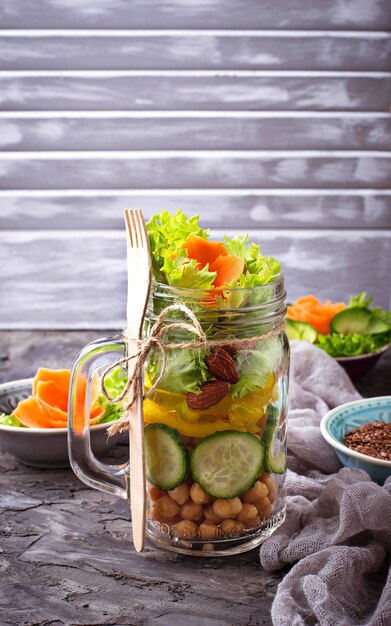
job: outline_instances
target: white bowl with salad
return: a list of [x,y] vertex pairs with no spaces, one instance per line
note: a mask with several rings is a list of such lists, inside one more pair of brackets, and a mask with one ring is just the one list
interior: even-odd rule
[[347,303],[343,302],[334,303],[329,300],[323,304],[313,295],[304,296],[288,306],[286,319],[287,327],[287,334],[290,340],[303,340],[316,345],[325,351],[339,362],[353,379],[357,379],[370,371],[383,353],[391,347],[391,312],[385,310],[378,306],[372,306],[373,298],[368,298],[366,292],[350,297]]
[[[68,391],[65,386],[62,390],[56,388],[56,383],[48,380],[49,376],[56,377],[59,384],[61,373],[62,381],[70,380],[70,370],[48,370],[40,367],[35,378],[22,379],[0,384],[0,449],[11,454],[25,465],[42,468],[59,468],[69,466],[67,439],[67,411],[62,411],[68,407],[63,404]],[[107,431],[110,425],[120,417],[120,407],[108,404],[102,396],[97,397],[95,415],[91,420],[91,445],[94,454],[100,456],[118,441],[118,435],[108,438]],[[52,406],[48,406],[48,390],[55,393]],[[45,380],[38,381],[39,371]],[[65,422],[61,425],[59,417],[63,417]],[[41,401],[41,407],[37,400]]]

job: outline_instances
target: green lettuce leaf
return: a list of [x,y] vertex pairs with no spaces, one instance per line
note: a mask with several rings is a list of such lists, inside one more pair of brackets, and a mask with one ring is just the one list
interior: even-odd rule
[[[154,276],[159,281],[170,285],[171,278],[169,272],[169,265],[164,265],[169,261],[178,260],[179,266],[183,265],[183,262],[186,258],[186,251],[183,246],[190,234],[194,234],[203,238],[207,238],[209,231],[202,229],[198,224],[199,216],[187,217],[180,209],[173,215],[167,211],[163,211],[159,214],[154,215],[146,225],[149,237],[152,260],[152,265]],[[178,281],[180,266],[177,270],[176,279]],[[179,286],[186,286],[181,284]]]
[[[217,296],[217,308],[224,309],[234,309],[249,304],[254,306],[266,301],[270,298],[270,291],[262,289],[250,291],[253,287],[264,286],[273,282],[281,274],[281,265],[275,258],[264,256],[260,250],[261,246],[253,243],[248,243],[248,235],[242,236],[241,235],[231,238],[224,236],[224,243],[229,254],[235,254],[244,258],[244,270],[237,280],[232,281],[226,285],[226,287],[221,295]],[[249,291],[238,292],[237,289],[248,289]]]
[[362,292],[359,294],[355,295],[351,295],[348,302],[348,308],[355,307],[368,308],[371,303],[373,300],[373,298],[367,298],[367,296],[366,292]]
[[170,285],[176,287],[200,289],[213,289],[213,281],[216,276],[216,272],[209,272],[208,263],[204,268],[200,269],[197,266],[197,261],[193,259],[189,261],[186,257],[186,251],[183,250],[185,257],[178,256],[173,259],[167,258],[162,268],[162,270],[167,277]]
[[274,281],[281,272],[281,266],[279,262],[272,257],[267,257],[261,253],[261,246],[254,243],[248,243],[248,235],[242,236],[241,235],[231,238],[224,236],[224,242],[229,254],[235,254],[245,259],[244,270],[238,281],[232,281],[226,288],[243,287],[253,287],[257,285],[264,285]]
[[3,413],[1,414],[0,415],[0,425],[18,427],[24,427],[24,425],[12,414],[8,415],[4,413]]
[[342,357],[356,356],[376,352],[391,342],[391,331],[385,333],[381,333],[374,335],[361,335],[356,333],[345,335],[339,333],[335,333],[328,335],[318,335],[318,346],[335,358]]
[[[122,392],[126,385],[127,377],[127,373],[122,367],[118,366],[105,378],[105,385],[108,395],[113,398],[118,396]],[[104,410],[103,418],[98,423],[102,423],[114,421],[118,419],[122,416],[123,408],[123,401],[113,404],[108,401],[103,394],[100,394],[97,401]]]
[[270,375],[276,370],[282,357],[282,348],[280,340],[276,337],[272,337],[263,341],[258,341],[255,349],[249,350],[240,350],[235,358],[238,369],[240,373],[240,380],[235,384],[231,386],[229,395],[234,398],[241,397],[253,391],[258,388],[262,388],[266,385]]
[[374,307],[370,309],[369,309],[373,317],[382,321],[386,324],[391,328],[391,312],[389,311],[384,310],[380,307]]
[[[167,350],[167,367],[163,378],[159,385],[159,389],[178,393],[189,392],[198,392],[201,384],[212,378],[203,359],[209,352],[201,349],[183,349],[179,350]],[[161,369],[162,362],[160,354],[156,353],[155,357],[150,359],[147,370],[151,382],[154,383]]]

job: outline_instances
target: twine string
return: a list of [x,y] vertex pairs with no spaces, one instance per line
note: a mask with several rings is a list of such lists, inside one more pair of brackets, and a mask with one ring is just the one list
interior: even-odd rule
[[[152,327],[149,335],[144,339],[136,339],[130,338],[126,328],[123,334],[124,339],[128,344],[130,340],[137,346],[138,350],[134,353],[126,356],[107,367],[103,373],[101,381],[101,390],[103,395],[109,403],[115,404],[127,397],[122,418],[110,427],[108,432],[110,436],[129,427],[128,420],[128,412],[138,398],[139,382],[142,378],[144,365],[152,349],[157,348],[161,354],[162,360],[158,374],[153,384],[143,395],[143,399],[148,398],[159,386],[165,374],[167,367],[167,351],[173,349],[193,349],[202,348],[206,349],[225,346],[251,349],[255,341],[263,341],[279,334],[285,329],[284,321],[276,328],[269,332],[259,336],[241,339],[208,340],[206,335],[199,321],[193,312],[185,304],[179,303],[166,307],[160,314]],[[130,363],[133,359],[137,359],[131,376],[128,375],[125,387],[117,396],[113,397],[108,393],[106,386],[106,377],[116,368]],[[186,331],[196,335],[199,340],[177,343],[164,343],[164,335],[178,329]],[[173,312],[182,312],[191,322],[177,321],[165,324],[167,318]]]

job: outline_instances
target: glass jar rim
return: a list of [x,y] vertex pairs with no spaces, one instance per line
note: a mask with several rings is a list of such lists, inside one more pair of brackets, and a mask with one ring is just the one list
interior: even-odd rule
[[[193,308],[193,304],[201,304],[197,309],[196,314],[201,321],[210,322],[210,316],[218,316],[220,325],[224,320],[233,324],[233,315],[237,320],[246,319],[253,314],[261,315],[265,322],[283,317],[286,312],[286,291],[284,287],[284,277],[281,272],[274,281],[263,285],[257,285],[252,287],[230,288],[225,289],[221,288],[208,289],[176,287],[152,280],[151,303],[155,299],[167,304],[184,304]],[[225,306],[220,306],[216,301],[216,306],[202,306],[201,302],[221,295],[224,299],[233,296],[233,301]],[[148,312],[154,317],[158,317],[151,307]]]
[[232,288],[228,287],[200,288],[196,287],[185,287],[175,286],[152,279],[151,283],[152,287],[161,288],[169,293],[174,291],[177,296],[180,293],[191,298],[191,294],[197,298],[204,294],[215,295],[223,291],[227,291],[230,293],[242,293],[248,291],[254,292],[269,289],[272,287],[276,287],[284,283],[284,276],[281,272],[274,281],[264,284],[245,287],[236,287]]

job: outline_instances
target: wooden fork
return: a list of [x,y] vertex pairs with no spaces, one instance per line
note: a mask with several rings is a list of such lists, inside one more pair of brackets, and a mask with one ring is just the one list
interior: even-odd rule
[[[127,308],[128,354],[136,353],[138,348],[136,340],[141,338],[143,322],[148,301],[151,283],[151,263],[149,241],[142,212],[138,210],[125,210],[125,220],[127,236],[127,261],[128,283]],[[134,546],[137,552],[141,552],[144,548],[145,535],[146,501],[146,488],[144,442],[143,399],[143,387],[142,380],[137,380],[137,387],[137,399],[129,411],[130,493],[130,502],[132,517],[132,529]],[[128,374],[130,378],[134,375],[135,359],[128,361]]]

